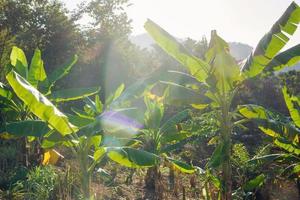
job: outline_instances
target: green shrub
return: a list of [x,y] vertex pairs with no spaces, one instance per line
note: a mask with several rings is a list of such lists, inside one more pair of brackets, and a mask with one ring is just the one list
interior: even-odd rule
[[44,166],[46,167],[37,167],[32,170],[28,173],[27,178],[25,185],[27,191],[26,198],[32,200],[44,200],[51,199],[56,183],[58,177],[53,167],[49,166]]

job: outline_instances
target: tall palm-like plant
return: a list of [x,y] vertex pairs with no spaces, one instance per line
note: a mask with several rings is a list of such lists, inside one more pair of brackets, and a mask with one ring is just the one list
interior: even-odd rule
[[[240,123],[235,120],[236,112],[236,108],[232,103],[235,95],[245,80],[252,78],[257,76],[265,71],[275,71],[291,65],[300,60],[300,56],[299,46],[296,46],[281,53],[279,53],[296,30],[300,20],[300,9],[298,5],[293,2],[265,36],[260,40],[254,52],[243,63],[237,63],[230,54],[228,45],[221,37],[217,35],[216,31],[212,31],[211,38],[208,51],[206,52],[205,59],[200,59],[192,55],[172,36],[156,24],[150,20],[146,21],[145,28],[160,47],[186,67],[190,74],[206,86],[202,93],[207,97],[203,100],[203,104],[209,106],[217,111],[220,130],[219,142],[208,164],[209,167],[214,168],[221,166],[222,176],[222,186],[221,195],[222,199],[227,200],[232,199],[232,174],[230,156],[231,158],[231,135],[234,127]],[[192,105],[196,108],[203,108],[203,105]]]

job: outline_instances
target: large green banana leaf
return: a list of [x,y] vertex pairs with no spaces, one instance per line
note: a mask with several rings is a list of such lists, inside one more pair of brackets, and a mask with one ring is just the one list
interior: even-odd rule
[[7,123],[5,126],[5,130],[4,131],[9,134],[15,136],[20,137],[24,136],[28,136],[41,137],[47,134],[50,130],[50,129],[48,126],[45,122],[36,120],[37,121],[31,120],[27,121],[23,121]]
[[35,88],[31,85],[22,77],[12,70],[12,71],[7,74],[6,77],[9,83],[18,97],[27,105],[31,112],[41,119],[48,123],[59,132],[63,135],[66,135],[77,131],[77,127],[73,125],[69,122],[67,117],[60,111],[42,94]]
[[112,160],[122,165],[127,167],[136,168],[149,167],[157,165],[159,162],[159,157],[156,155],[145,151],[132,148],[128,147],[123,147],[119,148],[115,147],[116,148],[107,148],[107,156]]
[[299,133],[300,135],[300,130],[287,118],[278,113],[273,112],[264,108],[260,106],[254,105],[242,105],[244,106],[239,106],[239,112],[245,117],[254,121],[257,125],[260,130],[266,134],[272,137],[277,138],[286,138],[290,141],[293,142],[296,138],[297,140]]
[[99,87],[94,87],[90,88],[78,88],[66,89],[52,92],[49,96],[48,98],[53,101],[56,102],[60,102],[76,100],[84,98],[98,93],[100,89]]
[[277,54],[285,45],[289,41],[289,37],[293,35],[296,30],[298,25],[300,21],[300,9],[298,5],[294,2],[292,2],[285,12],[273,26],[269,32],[260,40],[252,56],[250,56],[242,67],[242,74],[248,77],[253,77],[261,73],[264,69],[272,60]]
[[286,67],[291,67],[298,63],[300,60],[300,44],[297,45],[275,56],[265,69],[265,71],[269,71],[272,72],[281,70],[285,68]]
[[41,57],[41,51],[38,49],[36,49],[32,58],[28,74],[28,79],[27,79],[29,83],[35,87],[37,87],[39,81],[44,81],[47,77],[44,67],[44,65],[43,61]]
[[13,46],[10,56],[11,65],[15,67],[15,69],[20,75],[26,79],[27,79],[28,75],[28,65],[27,60],[25,54],[22,49],[19,48],[15,46]]
[[144,26],[147,31],[161,48],[174,58],[184,66],[188,68],[190,72],[197,80],[204,83],[208,75],[209,66],[207,63],[200,59],[192,55],[172,36],[152,21],[148,19]]
[[288,93],[287,88],[285,85],[282,90],[284,96],[285,102],[289,111],[291,117],[295,124],[300,128],[300,97],[295,96]]

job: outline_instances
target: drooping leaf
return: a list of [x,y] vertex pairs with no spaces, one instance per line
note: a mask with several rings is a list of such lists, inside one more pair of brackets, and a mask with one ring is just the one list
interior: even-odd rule
[[172,36],[152,21],[148,19],[144,26],[147,31],[161,48],[174,58],[184,66],[188,68],[190,72],[198,81],[203,82],[204,82],[208,75],[207,73],[209,68],[208,64],[202,60],[192,55]]
[[280,114],[266,109],[261,106],[253,105],[244,105],[238,107],[239,112],[245,117],[252,120],[258,127],[261,131],[268,135],[272,137],[282,137],[287,138],[290,140],[294,140],[294,139],[300,132],[300,130],[296,127],[294,125],[289,119],[284,116]]
[[238,107],[239,112],[245,117],[249,119],[255,119],[253,118],[262,119],[267,119],[267,116],[266,109],[263,108],[263,107],[255,105],[243,105]]
[[5,127],[5,131],[11,135],[13,135],[19,137],[28,136],[41,137],[48,133],[50,130],[48,126],[45,122],[41,121],[37,121],[29,120],[30,121],[25,121],[11,122],[6,124]]
[[270,63],[266,66],[265,71],[269,71],[272,72],[281,70],[287,67],[291,67],[297,64],[300,60],[300,44],[297,45],[275,56]]
[[23,77],[26,79],[27,79],[28,75],[28,65],[27,60],[25,54],[22,49],[19,48],[15,46],[13,46],[12,51],[10,55],[10,57],[11,65],[15,67],[16,71]]
[[300,9],[298,5],[293,1],[284,13],[273,26],[269,32],[260,40],[253,54],[247,59],[245,63],[242,67],[242,73],[247,77],[253,77],[261,73],[264,69],[272,60],[277,54],[285,45],[289,41],[289,37],[293,35],[296,30],[298,25],[300,21]]
[[166,158],[169,160],[167,161],[170,161],[175,168],[181,172],[190,174],[195,172],[197,170],[194,167],[181,161],[170,158]]
[[[298,155],[300,154],[300,150],[299,141],[300,130],[292,123],[288,119],[284,119],[284,117],[277,114],[275,114],[268,110],[263,108],[263,107],[251,105],[252,106],[243,106],[239,109],[242,115],[251,119],[255,122],[260,130],[266,134],[274,138],[274,144],[282,148],[291,153]],[[255,111],[258,111],[263,114],[258,115]]]
[[36,49],[32,58],[28,74],[28,82],[35,87],[37,87],[39,81],[43,81],[47,78],[46,73],[44,68],[44,64],[42,59],[41,56],[41,51],[38,49]]
[[48,123],[63,135],[66,135],[77,131],[77,127],[76,127],[69,122],[67,117],[60,111],[44,96],[35,88],[31,85],[22,77],[12,70],[12,71],[8,73],[6,77],[9,83],[18,97],[26,104],[32,113],[33,113],[42,120]]
[[295,124],[300,128],[300,97],[295,96],[288,93],[287,88],[285,85],[282,90],[284,96],[285,102],[289,111],[291,117]]
[[49,99],[56,102],[60,102],[71,101],[81,99],[98,93],[100,89],[101,88],[95,87],[91,87],[93,88],[81,88],[65,89],[57,91],[52,92],[49,96]]
[[154,154],[145,151],[127,147],[123,147],[125,148],[108,148],[107,152],[108,150],[107,156],[112,160],[122,165],[127,167],[136,168],[149,167],[157,165],[159,161],[159,157]]

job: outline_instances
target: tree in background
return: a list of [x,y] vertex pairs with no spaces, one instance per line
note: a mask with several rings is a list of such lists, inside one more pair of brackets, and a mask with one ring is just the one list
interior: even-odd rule
[[78,52],[82,44],[82,37],[77,26],[75,25],[76,18],[69,17],[69,12],[66,10],[61,2],[56,0],[32,0],[12,0],[8,1],[2,0],[0,3],[1,16],[0,14],[0,43],[1,44],[0,50],[1,68],[3,68],[9,61],[8,53],[10,52],[13,45],[17,45],[22,48],[30,58],[33,54],[32,49],[39,48],[44,52],[44,59],[47,64],[45,67],[47,71],[53,70],[68,57],[70,57]]

